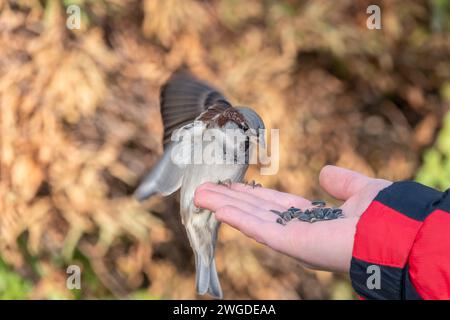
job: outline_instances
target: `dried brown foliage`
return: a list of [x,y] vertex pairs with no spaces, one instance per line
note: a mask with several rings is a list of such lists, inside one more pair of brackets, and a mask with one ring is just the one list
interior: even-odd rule
[[[85,257],[106,290],[84,290],[83,297],[96,297],[109,291],[118,297],[127,297],[134,289],[145,288],[153,297],[174,298],[195,298],[192,254],[178,216],[176,197],[153,199],[142,205],[129,197],[140,180],[162,152],[162,129],[158,106],[159,87],[173,71],[183,65],[219,87],[235,102],[250,105],[260,112],[268,128],[280,128],[281,147],[280,172],[275,176],[258,176],[256,168],[247,174],[267,186],[312,197],[321,194],[317,181],[317,173],[324,164],[332,163],[389,179],[411,178],[419,164],[421,150],[433,141],[444,106],[439,97],[440,84],[450,79],[449,42],[445,36],[429,34],[427,1],[385,1],[383,8],[383,31],[369,31],[365,27],[367,1],[285,1],[281,3],[250,1],[106,1],[107,6],[86,2],[89,26],[74,32],[66,30],[64,9],[59,1],[48,1],[45,8],[37,1],[0,1],[0,98],[1,114],[0,253],[2,258],[36,284],[30,298],[47,298],[53,290],[71,298],[64,287],[65,265]],[[303,270],[292,260],[259,246],[228,227],[222,227],[217,253],[218,269],[226,298],[323,298],[336,296],[332,274]],[[30,257],[37,259],[38,271],[30,266]]]

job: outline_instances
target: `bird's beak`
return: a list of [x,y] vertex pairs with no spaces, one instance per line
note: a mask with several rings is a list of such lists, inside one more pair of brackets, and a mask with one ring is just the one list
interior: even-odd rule
[[258,144],[263,148],[265,148],[265,141],[264,132],[262,131],[258,131],[252,128],[251,128],[244,133],[250,138],[250,141],[256,145]]

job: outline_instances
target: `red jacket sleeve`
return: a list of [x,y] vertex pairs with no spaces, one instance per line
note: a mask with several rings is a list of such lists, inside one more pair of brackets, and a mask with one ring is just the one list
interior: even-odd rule
[[443,193],[414,182],[397,182],[380,192],[361,217],[356,230],[350,273],[353,287],[360,296],[365,299],[450,299],[450,189]]

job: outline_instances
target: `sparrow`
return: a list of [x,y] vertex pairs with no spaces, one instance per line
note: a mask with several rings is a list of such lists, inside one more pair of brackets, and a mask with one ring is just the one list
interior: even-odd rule
[[[160,93],[160,108],[164,129],[164,152],[161,158],[136,189],[135,197],[141,201],[157,193],[167,196],[180,189],[180,216],[195,256],[196,276],[196,292],[201,295],[208,294],[220,300],[223,296],[215,262],[215,250],[220,223],[211,211],[195,207],[194,202],[194,194],[197,187],[206,182],[220,183],[228,185],[232,182],[242,182],[249,164],[250,155],[254,148],[249,142],[254,138],[263,147],[265,143],[263,131],[265,127],[262,119],[256,112],[247,107],[235,107],[216,89],[186,72],[176,72],[162,87]],[[185,132],[194,137],[202,137],[209,129],[222,139],[200,139],[202,150],[209,148],[216,150],[223,150],[222,154],[218,153],[221,161],[211,162],[192,161],[192,155],[186,156],[182,154],[187,149],[195,152],[193,140],[184,136],[179,142],[174,139],[176,133]],[[230,136],[230,131],[244,136],[240,143]],[[180,158],[184,161],[173,161]]]

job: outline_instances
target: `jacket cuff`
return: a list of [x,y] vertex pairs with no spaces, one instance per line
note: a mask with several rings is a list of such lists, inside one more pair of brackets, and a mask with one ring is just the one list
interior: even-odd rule
[[360,296],[366,299],[419,299],[420,297],[409,279],[408,266],[408,258],[416,237],[421,227],[423,221],[434,209],[436,204],[442,199],[442,193],[433,189],[414,182],[405,181],[394,183],[380,192],[362,215],[357,225],[350,271],[350,275],[353,287]]

